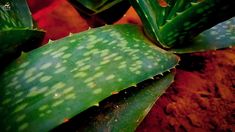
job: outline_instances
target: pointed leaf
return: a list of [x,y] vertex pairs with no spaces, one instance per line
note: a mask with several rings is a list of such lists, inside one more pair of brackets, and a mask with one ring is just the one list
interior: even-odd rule
[[[39,47],[42,41],[43,35],[44,37],[45,32],[39,30],[27,29],[14,29],[10,30],[4,30],[0,31],[0,39],[1,43],[0,50],[0,58],[1,62],[4,62],[4,64],[8,62],[12,59],[16,59],[15,58],[19,56],[22,50],[27,51],[31,50],[37,47]],[[6,59],[7,57],[8,59]],[[8,58],[12,58],[10,59]]]
[[77,131],[81,132],[94,131],[118,131],[129,132],[127,131],[133,132],[140,123],[148,113],[155,102],[164,92],[174,80],[174,73],[168,73],[159,79],[155,80],[149,80],[142,83],[138,85],[138,87],[128,89],[123,91],[116,95],[111,96],[100,103],[99,107],[93,107],[83,112],[74,118],[53,130],[54,131]]
[[32,19],[31,14],[27,5],[26,0],[1,0],[0,3],[0,30],[5,29],[16,27],[18,28],[21,27],[26,27],[32,29],[33,27],[33,23]]
[[222,23],[218,24],[210,29],[203,32],[193,39],[186,44],[182,47],[169,50],[171,51],[179,54],[185,53],[200,52],[208,50],[214,50],[223,48],[227,48],[233,46],[235,46],[235,28],[234,30],[235,24],[235,17],[232,18]]
[[[220,0],[205,0],[192,2],[195,0],[190,1],[176,0],[175,4],[171,6],[164,7],[160,6],[159,2],[150,0],[130,0],[133,6],[141,18],[146,29],[147,35],[157,43],[159,41],[160,45],[167,48],[184,44],[184,42],[189,40],[193,38],[200,33],[209,28],[217,24],[234,16],[235,14],[234,10],[235,2],[234,0],[226,0],[228,1]],[[171,8],[168,11],[167,8]],[[157,0],[160,1],[165,1],[163,0]]]
[[[0,3],[0,56],[0,61],[4,63],[0,67],[0,69],[16,58],[20,55],[22,50],[30,50],[38,46],[43,41],[41,41],[44,36],[45,33],[42,31],[33,29],[33,24],[31,14],[25,0],[1,0]],[[29,42],[33,42],[33,45],[26,43]]]
[[6,130],[13,131],[17,129],[25,131],[47,131],[52,128],[63,122],[65,118],[70,118],[105,99],[114,93],[122,90],[145,80],[153,76],[164,72],[174,67],[179,61],[177,56],[158,48],[145,38],[140,27],[132,25],[116,25],[94,29],[59,40],[25,54],[8,66],[0,76],[1,87],[0,100],[1,107],[0,108],[1,130]]
[[156,21],[160,14],[159,12],[161,12],[158,4],[156,4],[156,1],[150,0],[130,0],[131,5],[132,5],[138,14],[141,19],[144,26],[144,30],[145,30],[147,36],[152,40],[156,42],[160,42],[159,46],[160,45],[164,47],[166,47],[165,46],[161,44],[162,40],[160,40],[159,27]]

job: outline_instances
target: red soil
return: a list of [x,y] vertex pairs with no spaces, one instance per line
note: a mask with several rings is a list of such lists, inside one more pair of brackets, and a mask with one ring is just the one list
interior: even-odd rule
[[35,0],[28,0],[29,2],[30,9],[32,10],[34,20],[37,22],[39,28],[44,30],[46,31],[46,35],[44,39],[44,44],[48,42],[49,39],[54,40],[61,38],[62,38],[69,35],[69,33],[75,33],[87,30],[89,26],[86,22],[80,15],[73,7],[71,4],[70,4],[65,0],[45,0],[45,2],[43,2]]
[[208,131],[235,131],[235,48],[231,49],[216,51],[210,51],[202,53],[186,54],[182,59],[184,66],[180,66],[177,68],[177,72],[174,84],[168,89],[164,95],[160,97],[160,98],[142,123],[137,130],[138,132],[147,131],[195,131],[199,132]]

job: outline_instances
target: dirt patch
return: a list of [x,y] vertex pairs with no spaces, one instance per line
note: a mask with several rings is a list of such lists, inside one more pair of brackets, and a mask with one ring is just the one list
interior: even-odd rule
[[218,131],[235,131],[235,48],[231,49],[222,50],[214,51],[210,51],[202,53],[198,53],[183,55],[181,57],[182,60],[180,65],[177,68],[177,74],[174,83],[158,101],[145,119],[138,128],[136,132],[149,131]]

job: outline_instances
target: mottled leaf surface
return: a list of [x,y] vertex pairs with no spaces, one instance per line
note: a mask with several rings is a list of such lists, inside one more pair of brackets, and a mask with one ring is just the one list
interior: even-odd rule
[[[5,65],[12,60],[16,58],[20,55],[22,50],[30,50],[38,46],[42,41],[41,41],[44,36],[44,32],[39,30],[34,29],[31,14],[28,8],[27,4],[25,0],[1,0],[0,3],[0,61],[4,64],[0,66],[0,70],[3,65]],[[31,42],[33,44],[31,44],[27,42]]]
[[166,0],[165,2],[170,5],[162,6],[161,3],[162,0],[129,0],[141,18],[145,28],[147,36],[163,47],[167,48],[180,46],[186,41],[190,40],[200,33],[209,28],[217,24],[234,16],[235,14],[234,10],[235,2],[234,0],[226,0],[228,1],[220,0],[203,0],[199,1],[191,0],[188,1],[184,0],[173,0],[175,1]]
[[18,130],[23,131],[46,131],[62,123],[65,119],[70,118],[92,106],[96,105],[102,100],[117,92],[143,81],[158,74],[160,74],[174,67],[179,61],[177,56],[158,48],[154,45],[144,36],[141,28],[133,25],[117,25],[113,26],[106,26],[101,28],[89,30],[82,33],[73,35],[54,42],[23,55],[8,66],[0,76],[1,93],[0,94],[0,119],[1,129],[12,131]]
[[26,0],[1,0],[0,3],[0,30],[12,28],[26,27],[32,29],[33,27],[33,23],[32,19],[31,14],[27,5]]
[[185,42],[187,43],[183,46],[178,48],[172,49],[171,50],[172,52],[181,54],[184,53],[200,52],[208,50],[215,50],[217,49],[230,47],[235,45],[235,17],[232,18],[222,23],[218,24],[210,29],[203,32],[193,39],[191,40],[193,41]]
[[111,96],[100,103],[99,107],[93,107],[83,112],[69,121],[58,127],[52,131],[60,131],[58,130],[67,131],[74,131],[85,132],[92,131],[97,132],[106,131],[110,131],[115,132],[113,131],[133,132],[139,124],[144,118],[147,114],[157,99],[169,86],[173,82],[174,78],[174,73],[166,73],[162,77],[151,80],[144,81],[143,83],[138,84],[138,87],[132,88],[134,87],[121,91],[119,94]]

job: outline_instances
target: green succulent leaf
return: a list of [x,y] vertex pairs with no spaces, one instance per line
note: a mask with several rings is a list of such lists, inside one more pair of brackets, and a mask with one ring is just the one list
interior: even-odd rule
[[99,107],[93,107],[81,113],[77,116],[73,118],[68,122],[60,126],[52,131],[60,131],[58,130],[67,131],[77,131],[81,132],[94,131],[110,131],[115,132],[113,131],[133,132],[150,110],[153,105],[159,96],[164,93],[164,92],[174,80],[174,74],[172,71],[171,73],[167,73],[163,76],[159,78],[152,80],[148,80],[138,85],[138,87],[132,88],[127,89],[120,92],[119,94],[111,96],[100,103]]
[[[1,42],[0,49],[0,61],[4,63],[0,67],[0,69],[19,56],[20,56],[22,50],[24,51],[28,51],[39,46],[45,34],[43,31],[38,30],[34,29],[34,27],[30,11],[25,0],[1,0],[0,3],[0,44]],[[7,57],[8,59],[5,58]]]
[[191,0],[185,1],[187,0],[173,0],[175,1],[166,0],[164,1],[170,5],[166,6],[161,6],[160,2],[156,0],[130,0],[131,3],[136,10],[142,20],[146,30],[147,36],[163,47],[167,48],[175,46],[176,47],[193,38],[200,33],[209,28],[217,24],[234,16],[235,14],[234,10],[235,2],[234,0],[205,0],[199,1]]
[[[39,30],[29,29],[25,28],[25,29],[22,28],[16,29],[17,28],[10,30],[4,30],[0,31],[0,39],[1,43],[0,50],[0,58],[1,62],[6,63],[10,61],[12,59],[14,59],[20,55],[21,53],[21,51],[28,51],[40,46],[43,37],[45,33],[44,32]],[[6,59],[7,57],[8,59]],[[11,59],[9,59],[10,57]]]
[[157,47],[145,37],[140,27],[132,25],[117,25],[113,26],[107,26],[100,28],[89,30],[85,32],[67,37],[36,49],[22,56],[8,66],[0,76],[1,83],[0,106],[1,130],[7,130],[12,131],[16,130],[27,131],[47,131],[62,123],[64,119],[70,118],[92,106],[96,105],[102,100],[121,90],[125,89],[154,76],[173,68],[179,61],[178,57],[173,54],[163,50]]
[[12,28],[24,28],[26,27],[32,29],[33,27],[33,23],[32,19],[31,14],[27,5],[26,0],[1,0],[0,3],[0,30]]
[[180,54],[185,53],[200,52],[208,50],[213,50],[235,46],[235,17],[232,18],[222,23],[218,24],[210,29],[203,32],[196,37],[192,39],[193,40],[186,43],[190,43],[182,47],[174,48],[169,51]]
[[70,0],[70,2],[74,4],[79,10],[86,14],[93,15],[101,12],[108,9],[117,4],[125,0]]

